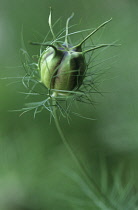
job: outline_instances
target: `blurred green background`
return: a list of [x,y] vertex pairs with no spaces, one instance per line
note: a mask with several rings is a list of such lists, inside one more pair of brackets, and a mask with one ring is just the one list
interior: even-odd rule
[[[16,77],[24,75],[19,51],[21,47],[21,33],[23,33],[24,41],[30,55],[39,54],[39,49],[28,44],[29,40],[42,42],[49,29],[48,23],[49,7],[53,7],[53,22],[55,22],[60,16],[63,24],[55,27],[56,32],[65,26],[66,20],[74,11],[75,15],[71,23],[72,24],[80,23],[71,30],[79,30],[96,27],[112,17],[113,21],[107,26],[103,33],[96,36],[100,43],[110,43],[116,40],[121,43],[120,47],[108,49],[96,59],[102,60],[113,57],[102,65],[96,67],[100,69],[98,81],[100,85],[99,90],[108,93],[94,97],[97,103],[94,107],[90,105],[80,104],[73,109],[77,112],[86,117],[96,118],[93,122],[73,115],[69,126],[65,119],[61,119],[61,124],[67,138],[77,154],[91,175],[100,187],[104,182],[104,188],[110,188],[103,191],[109,197],[109,191],[115,190],[114,198],[119,206],[118,209],[138,209],[135,205],[128,208],[130,197],[137,195],[137,187],[138,133],[138,67],[137,62],[138,50],[138,1],[134,0],[73,0],[66,1],[60,0],[0,0],[0,78],[7,77]],[[0,192],[0,210],[32,210],[45,209],[55,210],[64,209],[68,210],[93,209],[103,209],[105,208],[96,207],[92,199],[89,198],[87,189],[83,185],[83,180],[77,167],[70,155],[62,143],[54,124],[54,119],[50,124],[50,117],[48,112],[44,111],[34,119],[31,112],[20,117],[18,112],[9,112],[9,110],[19,109],[23,107],[26,101],[24,96],[18,92],[24,91],[21,81],[16,79],[17,83],[11,84],[14,80],[0,80]],[[131,185],[126,194],[125,193],[128,203],[122,204],[122,193],[124,196],[121,186],[126,187],[130,180],[133,180],[135,186]],[[81,38],[77,35],[71,39],[77,40]],[[106,66],[110,67],[108,71],[103,71]],[[99,196],[99,203],[101,199]]]

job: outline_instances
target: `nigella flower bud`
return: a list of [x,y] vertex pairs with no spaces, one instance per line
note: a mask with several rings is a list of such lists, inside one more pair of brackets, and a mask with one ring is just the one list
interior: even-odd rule
[[78,49],[69,48],[68,50],[65,45],[61,47],[63,48],[58,47],[58,48],[51,46],[43,53],[40,59],[39,66],[41,78],[41,82],[49,89],[53,89],[61,91],[61,90],[70,91],[78,89],[82,83],[85,73],[86,68],[85,59],[82,53],[78,51]]
[[88,52],[93,51],[102,47],[106,47],[110,45],[109,44],[105,44],[99,45],[89,49],[83,51],[82,48],[83,43],[96,32],[102,27],[108,23],[111,19],[105,22],[83,39],[78,45],[73,46],[69,44],[68,39],[69,34],[68,33],[68,25],[70,20],[73,16],[73,15],[69,18],[67,19],[65,41],[62,43],[58,41],[55,36],[53,30],[51,23],[51,11],[49,17],[49,22],[50,30],[53,36],[53,41],[49,44],[41,43],[43,44],[35,43],[31,43],[37,45],[46,46],[46,48],[40,56],[38,66],[40,74],[40,81],[50,90],[55,91],[58,93],[66,94],[72,91],[73,89],[73,92],[79,89],[79,88],[82,84],[87,70],[87,64],[85,58],[85,54]]

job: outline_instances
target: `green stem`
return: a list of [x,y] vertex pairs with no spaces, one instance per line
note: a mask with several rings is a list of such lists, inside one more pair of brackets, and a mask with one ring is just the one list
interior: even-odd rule
[[117,208],[115,208],[115,207],[108,199],[105,195],[104,192],[103,194],[99,187],[92,178],[87,171],[80,160],[79,159],[71,146],[66,139],[62,131],[59,121],[57,113],[56,98],[54,97],[56,97],[58,93],[56,92],[55,91],[52,97],[53,113],[54,118],[56,127],[61,138],[63,143],[68,151],[72,157],[74,161],[75,161],[81,172],[81,173],[84,177],[87,183],[87,186],[91,189],[95,188],[99,194],[104,200],[106,205],[110,207],[113,210],[117,210]]

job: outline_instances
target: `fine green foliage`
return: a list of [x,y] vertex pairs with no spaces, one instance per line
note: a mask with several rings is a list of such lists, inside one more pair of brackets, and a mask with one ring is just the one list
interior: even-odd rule
[[[49,24],[50,30],[44,39],[42,43],[31,42],[31,44],[40,46],[40,55],[34,56],[38,58],[38,62],[36,64],[25,49],[25,45],[22,36],[22,43],[23,47],[21,51],[22,64],[24,68],[26,73],[24,77],[22,77],[22,82],[27,91],[23,94],[27,95],[27,99],[30,96],[39,96],[43,99],[36,102],[26,103],[25,107],[19,110],[22,112],[21,115],[29,111],[34,111],[34,117],[43,110],[45,109],[50,112],[51,116],[53,116],[53,108],[52,101],[54,96],[56,103],[55,105],[58,109],[61,116],[65,117],[69,122],[70,113],[74,113],[76,115],[80,116],[82,115],[71,111],[75,101],[79,102],[94,105],[93,95],[102,93],[98,90],[96,86],[97,72],[97,66],[103,64],[107,60],[96,62],[97,55],[96,50],[103,48],[100,52],[101,53],[106,49],[111,46],[116,46],[115,42],[111,44],[95,44],[91,37],[93,35],[107,24],[111,19],[103,23],[97,28],[90,33],[78,44],[73,45],[71,40],[71,36],[75,34],[80,34],[82,35],[91,29],[82,30],[69,33],[69,29],[74,26],[69,26],[69,21],[72,19],[73,15],[67,19],[66,27],[62,29],[59,33],[55,35],[53,29],[55,25],[59,23],[59,18],[52,27],[51,14],[50,10],[49,20]],[[51,74],[50,69],[48,69],[48,64],[45,60],[45,56],[49,53],[50,57],[52,52],[57,52],[60,48],[61,53],[67,50],[72,56],[76,50],[75,57],[78,52],[78,61],[74,58],[78,65],[82,65],[81,69],[82,73],[78,72],[80,70],[74,69],[70,70],[68,63],[73,61],[73,57],[68,59],[64,65],[63,63],[63,72],[61,71],[57,74],[57,69],[62,67],[58,63],[56,68],[52,70],[54,72]],[[69,76],[71,80],[71,84],[75,79],[77,84],[70,90],[70,84],[67,85]],[[62,83],[55,85],[51,85],[57,78],[62,78]],[[52,42],[46,41],[48,36],[51,31],[53,38]],[[91,40],[91,44],[86,46],[85,42],[89,39]],[[59,63],[58,62],[58,57],[55,62]],[[46,74],[44,68],[47,68]],[[102,71],[104,71],[104,67],[102,67]],[[56,96],[52,95],[56,92]],[[68,70],[65,70],[67,65]],[[49,52],[50,48],[53,50]],[[53,58],[51,62],[54,62]],[[41,62],[43,66],[41,68]],[[83,61],[81,60],[86,59]]]

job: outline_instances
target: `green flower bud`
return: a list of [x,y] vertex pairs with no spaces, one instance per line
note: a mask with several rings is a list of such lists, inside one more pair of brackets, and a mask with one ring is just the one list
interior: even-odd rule
[[67,19],[66,28],[65,40],[64,42],[58,41],[55,36],[53,30],[51,22],[51,11],[49,17],[49,22],[50,30],[53,36],[53,41],[49,44],[41,43],[43,44],[37,43],[33,43],[31,44],[37,45],[46,46],[46,50],[44,50],[39,59],[38,68],[40,75],[40,80],[48,89],[58,93],[66,94],[72,91],[74,92],[80,88],[86,75],[87,67],[88,66],[85,59],[85,53],[90,52],[103,47],[111,46],[112,45],[106,44],[102,44],[86,50],[82,50],[82,46],[84,42],[94,34],[102,27],[106,25],[111,19],[105,22],[93,31],[87,36],[77,45],[73,46],[69,44],[68,39],[69,34],[68,33],[68,25],[70,20],[73,16],[73,15],[69,18]]
[[51,48],[51,46],[45,51],[44,51],[41,57],[39,62],[39,66],[41,78],[41,82],[49,89],[63,90],[70,91],[78,89],[82,83],[85,75],[86,66],[85,61],[84,55],[77,49],[72,49],[74,48],[67,49],[65,45],[61,48],[59,47],[57,48],[53,46]]

